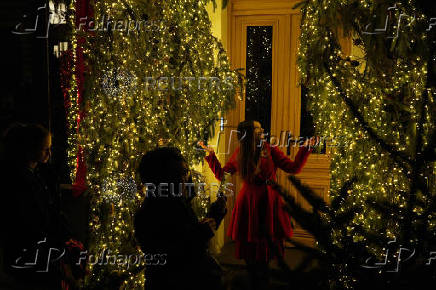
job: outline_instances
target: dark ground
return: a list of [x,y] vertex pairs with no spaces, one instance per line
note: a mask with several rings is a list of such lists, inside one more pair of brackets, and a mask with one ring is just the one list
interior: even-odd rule
[[[249,278],[245,266],[245,261],[234,258],[235,244],[232,242],[226,244],[223,248],[221,254],[217,258],[224,270],[224,280],[226,284],[231,284],[229,290],[249,290]],[[271,277],[269,290],[285,290],[292,289],[292,285],[287,281],[287,277],[283,275],[283,271],[278,267],[276,259],[270,262]],[[304,257],[305,253],[295,248],[285,248],[285,261],[291,270],[298,266]]]

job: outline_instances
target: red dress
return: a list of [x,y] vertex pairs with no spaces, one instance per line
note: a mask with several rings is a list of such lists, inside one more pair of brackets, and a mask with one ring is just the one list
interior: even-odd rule
[[[278,250],[280,255],[283,255],[284,249],[283,243],[285,238],[293,236],[293,230],[290,223],[290,218],[287,212],[283,208],[284,203],[282,197],[265,182],[256,184],[250,183],[244,180],[242,187],[236,198],[227,234],[236,242],[236,257],[240,259],[267,261],[274,257],[268,244],[267,238],[261,236],[260,231],[261,225],[265,229],[267,234]],[[259,158],[260,172],[256,175],[257,179],[266,181],[268,179],[276,180],[276,170],[279,168],[290,174],[295,174],[299,173],[306,162],[311,150],[306,147],[301,146],[293,162],[278,148],[266,142]],[[205,158],[218,180],[222,179],[225,171],[232,174],[238,171],[238,161],[237,157],[239,150],[239,146],[234,152],[228,162],[222,167],[214,152]]]

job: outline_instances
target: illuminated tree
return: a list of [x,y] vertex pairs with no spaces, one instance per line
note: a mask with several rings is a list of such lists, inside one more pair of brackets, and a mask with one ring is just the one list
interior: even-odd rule
[[94,19],[82,19],[75,25],[83,29],[76,31],[76,39],[86,38],[83,44],[87,70],[83,100],[80,105],[84,113],[77,137],[74,129],[77,125],[78,109],[73,99],[70,114],[71,137],[70,162],[74,171],[77,142],[83,149],[87,167],[86,178],[91,198],[91,219],[89,224],[91,235],[90,254],[111,256],[122,255],[116,263],[89,264],[90,274],[87,283],[90,288],[112,287],[121,283],[128,289],[135,289],[143,283],[142,265],[123,266],[123,256],[140,254],[133,239],[132,217],[143,196],[137,191],[138,179],[135,173],[138,161],[145,152],[159,145],[170,145],[178,147],[191,165],[201,161],[204,153],[195,149],[196,142],[213,136],[214,121],[220,118],[220,112],[224,112],[233,106],[236,91],[239,86],[239,75],[230,69],[226,54],[221,44],[211,33],[211,25],[205,6],[208,1],[188,0],[184,1],[172,0],[152,1],[140,0],[95,1],[93,7]]
[[[320,213],[327,225],[337,223],[337,215],[347,216],[351,213],[350,220],[340,223],[343,227],[331,227],[331,232],[324,232],[325,238],[318,242],[321,248],[328,252],[326,241],[331,241],[334,245],[358,258],[357,251],[352,252],[349,241],[366,246],[366,250],[360,249],[360,253],[367,251],[382,259],[388,240],[394,240],[406,247],[418,250],[416,258],[419,262],[404,277],[417,277],[426,271],[422,263],[435,240],[435,187],[436,107],[434,98],[435,90],[435,28],[431,29],[431,5],[423,1],[389,1],[381,2],[365,0],[353,1],[309,1],[300,3],[302,9],[301,42],[299,53],[299,66],[302,76],[302,82],[308,89],[309,108],[314,118],[317,134],[347,142],[340,142],[333,152],[331,166],[332,178],[330,194],[333,202],[340,205],[334,214]],[[347,268],[347,264],[337,263],[338,275],[350,275],[336,280],[337,285],[352,287],[358,274]],[[351,56],[342,53],[339,39],[344,36],[352,39],[354,46]],[[355,178],[355,182],[351,186],[346,182]],[[346,185],[346,196],[341,190]],[[380,238],[374,240],[374,234]]]

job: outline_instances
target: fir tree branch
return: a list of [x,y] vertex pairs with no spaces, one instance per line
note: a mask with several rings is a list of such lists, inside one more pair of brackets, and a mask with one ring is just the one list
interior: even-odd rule
[[347,197],[348,193],[348,192],[354,183],[356,182],[357,178],[356,176],[353,176],[350,180],[346,181],[339,191],[339,195],[334,199],[332,201],[330,206],[332,211],[335,212],[343,205]]
[[296,188],[303,196],[313,207],[315,211],[319,211],[318,210],[325,213],[329,213],[330,211],[328,206],[325,201],[321,198],[311,189],[307,186],[301,183],[299,179],[292,175],[289,175],[288,178]]
[[325,259],[326,258],[324,253],[318,249],[313,247],[306,246],[306,245],[296,240],[291,238],[287,238],[287,241],[291,242],[293,244],[299,249],[314,257],[315,258],[321,259]]
[[354,103],[347,95],[339,82],[336,77],[334,77],[327,62],[324,62],[324,67],[330,78],[332,82],[338,91],[339,94],[344,102],[358,121],[360,125],[364,130],[368,132],[369,136],[380,145],[382,149],[383,149],[389,153],[393,156],[403,161],[399,163],[407,173],[408,169],[405,165],[404,162],[409,165],[413,165],[413,161],[405,154],[397,150],[392,146],[386,143],[375,131],[365,120],[361,113],[359,111]]
[[296,203],[295,198],[290,195],[283,187],[274,181],[269,180],[268,184],[282,196],[285,201],[284,209],[305,229],[324,245],[333,246],[329,241],[329,237],[330,227],[324,223],[318,215],[308,211],[304,209]]
[[436,161],[436,129],[434,129],[431,134],[430,137],[430,139],[427,146],[423,151],[422,154],[422,158],[428,162],[431,162]]

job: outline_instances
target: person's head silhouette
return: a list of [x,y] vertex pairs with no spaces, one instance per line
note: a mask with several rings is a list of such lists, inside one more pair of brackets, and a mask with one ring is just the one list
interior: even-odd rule
[[38,163],[47,163],[51,155],[51,135],[49,131],[41,125],[35,124],[26,125],[22,124],[17,124],[10,127],[5,133],[3,142],[4,144],[4,158],[18,166],[27,166],[34,169]]
[[[158,147],[158,148],[148,152],[142,157],[138,169],[141,181],[146,187],[147,197],[163,197],[167,198],[184,196],[186,198],[192,198],[191,193],[188,197],[186,183],[192,183],[192,180],[187,162],[181,154],[180,150],[174,147]],[[161,195],[158,194],[160,185],[161,189],[161,192],[165,192]],[[147,194],[151,192],[152,190],[154,194]]]

